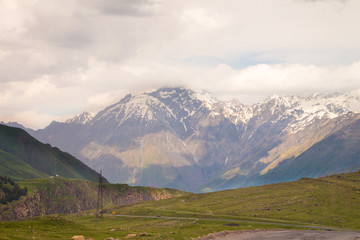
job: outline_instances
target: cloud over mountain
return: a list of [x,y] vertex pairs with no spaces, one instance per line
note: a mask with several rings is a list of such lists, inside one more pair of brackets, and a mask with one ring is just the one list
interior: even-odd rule
[[[304,92],[342,91],[360,87],[359,75],[360,33],[354,29],[354,24],[360,21],[359,16],[360,3],[356,1],[318,1],[314,2],[290,0],[282,1],[238,1],[232,0],[224,2],[214,1],[153,1],[149,0],[119,1],[66,1],[16,1],[5,0],[0,2],[0,96],[1,118],[5,120],[16,120],[33,127],[41,127],[51,119],[64,119],[83,110],[95,112],[129,92],[150,88],[158,88],[164,86],[183,86],[211,91],[219,97],[236,98],[243,102],[256,102],[270,94],[300,94]],[[33,121],[28,119],[31,112]]]

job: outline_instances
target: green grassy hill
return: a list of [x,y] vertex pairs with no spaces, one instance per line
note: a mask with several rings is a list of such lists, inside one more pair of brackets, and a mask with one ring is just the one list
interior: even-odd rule
[[35,169],[31,166],[16,156],[6,152],[0,150],[0,175],[10,177],[15,180],[19,180],[37,178],[42,178],[50,176]]
[[21,129],[6,126],[0,124],[0,175],[9,177],[15,180],[22,180],[35,178],[39,178],[58,175],[62,177],[70,178],[85,179],[98,182],[99,174],[84,164],[79,160],[67,153],[63,152],[57,148],[52,147],[48,144],[44,144],[40,142]]
[[116,211],[122,214],[139,215],[152,215],[171,216],[234,219],[243,219],[263,221],[276,221],[293,222],[312,225],[322,225],[356,230],[360,230],[360,172],[337,175],[316,179],[312,179],[306,178],[293,182],[275,184],[246,188],[222,191],[210,193],[189,195],[177,198],[154,202],[142,203],[126,207],[116,209]]
[[[135,204],[115,207],[108,205],[103,218],[95,218],[94,210],[70,215],[62,216],[58,215],[34,218],[25,221],[7,222],[0,222],[0,226],[3,231],[0,239],[25,239],[31,237],[38,239],[70,239],[75,235],[83,235],[98,240],[111,237],[121,239],[128,239],[129,234],[137,234],[132,239],[189,239],[215,232],[234,230],[276,229],[312,229],[316,228],[331,229],[340,229],[360,231],[360,172],[337,175],[316,179],[307,178],[292,182],[268,185],[201,194],[192,194],[163,200],[147,202],[139,202]],[[47,188],[57,189],[53,184],[67,185],[63,183],[56,183],[57,179],[48,179],[44,182],[37,180],[31,181],[33,185],[40,189]],[[152,191],[151,187],[135,189],[124,185],[109,185],[111,189],[129,188],[135,194],[143,190]],[[127,191],[123,191],[124,200],[128,198]],[[29,187],[30,182],[20,184]],[[73,180],[77,184],[85,181]],[[123,214],[132,216],[116,215]]]

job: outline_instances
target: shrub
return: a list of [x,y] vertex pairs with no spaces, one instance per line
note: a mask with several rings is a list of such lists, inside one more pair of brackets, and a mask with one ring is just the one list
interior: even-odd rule
[[0,176],[0,192],[1,190],[2,194],[0,194],[0,204],[6,204],[13,201],[18,200],[21,196],[25,196],[27,193],[27,188],[20,188],[19,185],[9,178],[7,177]]

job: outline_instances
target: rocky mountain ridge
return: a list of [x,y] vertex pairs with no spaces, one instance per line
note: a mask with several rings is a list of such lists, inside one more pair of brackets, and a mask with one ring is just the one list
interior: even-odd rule
[[[112,182],[124,182],[137,185],[150,185],[162,187],[172,187],[192,191],[210,191],[224,189],[235,186],[227,183],[238,179],[236,186],[250,186],[254,184],[248,179],[254,179],[276,169],[281,162],[297,157],[318,142],[328,137],[343,127],[351,124],[359,118],[360,106],[360,90],[342,94],[317,94],[307,97],[274,95],[257,104],[247,106],[235,101],[224,102],[217,99],[208,92],[177,88],[164,88],[152,92],[134,95],[130,94],[97,114],[92,118],[87,114],[80,115],[63,123],[54,122],[44,129],[31,132],[35,137],[59,147],[73,154],[91,167],[97,170],[103,169],[104,175]],[[218,187],[209,183],[222,182]]]
[[[263,115],[267,111],[271,111],[271,115],[281,112],[281,118],[273,119],[278,121],[287,116],[293,116],[295,121],[292,126],[299,125],[298,130],[303,125],[310,122],[315,118],[335,118],[343,115],[349,112],[360,112],[360,90],[356,90],[346,93],[321,94],[317,93],[307,97],[274,95],[266,98],[263,102],[251,105],[245,105],[236,100],[226,101],[219,100],[208,92],[204,91],[195,91],[187,89],[178,89],[160,89],[154,92],[135,95],[130,94],[125,97],[119,102],[111,106],[100,112],[94,118],[90,113],[86,112],[77,115],[73,118],[66,121],[66,123],[70,123],[93,124],[97,121],[111,118],[111,114],[116,114],[118,118],[121,114],[117,110],[123,110],[124,118],[119,121],[119,125],[132,115],[136,115],[142,118],[146,121],[152,121],[156,112],[155,106],[161,111],[166,112],[167,117],[173,117],[182,123],[187,117],[195,115],[200,106],[209,110],[211,116],[217,116],[222,115],[230,120],[233,124],[247,123],[253,118],[259,115]],[[183,92],[179,97],[179,90]],[[172,105],[170,106],[168,101],[172,101]],[[174,115],[173,109],[177,110]],[[183,112],[178,108],[180,107]]]

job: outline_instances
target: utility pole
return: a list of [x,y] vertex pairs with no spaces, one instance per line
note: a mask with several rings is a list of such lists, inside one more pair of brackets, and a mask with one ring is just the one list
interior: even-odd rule
[[103,194],[102,177],[102,170],[100,170],[99,182],[98,189],[97,207],[97,211],[96,215],[97,217],[101,217],[102,219],[103,215]]
[[57,160],[58,159],[54,158],[55,162],[55,172],[54,177],[57,177],[58,173],[57,175]]

